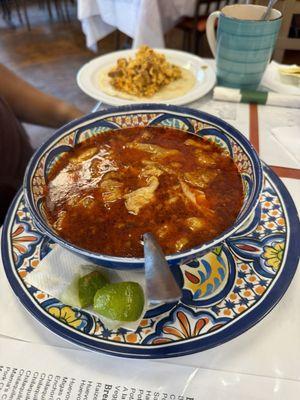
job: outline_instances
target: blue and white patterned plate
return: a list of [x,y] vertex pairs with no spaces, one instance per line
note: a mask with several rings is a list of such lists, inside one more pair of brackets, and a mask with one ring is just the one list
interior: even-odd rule
[[7,277],[13,290],[25,307],[31,312],[33,316],[53,332],[70,341],[93,350],[105,352],[113,355],[140,358],[159,358],[183,355],[200,351],[219,345],[239,335],[254,325],[274,307],[286,291],[296,271],[300,251],[297,241],[300,236],[300,231],[297,213],[291,197],[280,180],[268,167],[264,167],[265,183],[259,204],[251,217],[243,227],[220,246],[204,256],[176,268],[175,273],[177,279],[183,288],[183,296],[180,303],[162,306],[148,312],[135,333],[122,328],[110,330],[105,327],[100,320],[87,313],[64,304],[37,289],[26,284],[24,280],[25,275],[39,266],[39,262],[52,248],[53,242],[38,231],[24,202],[23,193],[19,193],[11,207],[3,229],[2,242],[2,257]]

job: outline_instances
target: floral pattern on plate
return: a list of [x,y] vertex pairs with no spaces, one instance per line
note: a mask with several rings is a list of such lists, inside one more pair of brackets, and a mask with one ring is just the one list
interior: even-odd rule
[[[122,328],[114,330],[107,329],[101,320],[90,314],[64,304],[37,289],[26,284],[24,278],[27,273],[38,267],[40,261],[52,248],[52,241],[40,233],[33,223],[21,193],[16,200],[4,230],[6,237],[2,244],[2,250],[7,256],[3,258],[7,276],[17,295],[22,294],[22,303],[50,329],[70,340],[92,349],[118,355],[133,357],[162,357],[187,354],[196,351],[200,351],[224,342],[248,329],[272,308],[286,289],[294,273],[299,249],[291,245],[292,236],[288,214],[293,206],[288,199],[283,201],[278,188],[278,178],[266,168],[264,189],[257,209],[237,233],[205,256],[191,261],[175,268],[175,277],[183,288],[182,301],[176,304],[163,305],[148,311],[135,332]],[[263,308],[264,302],[271,302],[271,306]],[[261,314],[256,314],[259,304],[262,308]],[[279,295],[274,296],[276,284],[281,286],[276,288]],[[296,224],[292,229],[295,236],[297,229]]]

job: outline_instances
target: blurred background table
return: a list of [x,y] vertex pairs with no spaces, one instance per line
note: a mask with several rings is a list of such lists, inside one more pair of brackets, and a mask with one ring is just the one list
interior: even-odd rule
[[81,22],[83,30],[86,36],[86,41],[87,47],[96,49],[97,41],[117,29],[133,39],[133,47],[138,47],[143,44],[147,44],[153,47],[164,47],[164,33],[174,26],[179,19],[184,15],[193,15],[196,0],[166,0],[168,1],[155,0],[78,0],[78,17]]
[[[197,0],[130,0],[78,0],[78,18],[81,22],[83,30],[86,36],[86,41],[87,47],[96,50],[98,41],[117,29],[133,39],[132,45],[133,49],[143,44],[160,48],[165,46],[164,34],[172,28],[176,26],[185,32],[196,34],[198,32],[205,33],[205,20],[210,13],[218,8],[227,4],[239,3],[243,3],[247,0],[227,0],[219,1]],[[190,38],[187,34],[185,38],[190,42]],[[198,16],[201,17],[199,23]],[[118,39],[116,44],[118,48]]]

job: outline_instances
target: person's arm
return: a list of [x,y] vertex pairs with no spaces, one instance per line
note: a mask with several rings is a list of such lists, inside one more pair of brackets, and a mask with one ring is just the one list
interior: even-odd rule
[[78,108],[66,102],[46,94],[35,88],[12,72],[4,66],[0,64],[0,96],[4,98],[11,108],[18,119],[24,122],[57,128],[72,120],[84,115]]

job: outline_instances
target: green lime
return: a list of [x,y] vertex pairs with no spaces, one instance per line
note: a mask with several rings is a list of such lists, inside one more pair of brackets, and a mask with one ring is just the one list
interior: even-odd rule
[[135,282],[120,282],[118,283],[108,284],[97,291],[94,298],[94,308],[96,312],[112,320],[125,321],[135,321],[140,317],[144,307],[144,295],[143,290],[139,284]]
[[93,304],[94,297],[97,290],[101,288],[108,283],[108,279],[99,271],[94,271],[78,279],[78,294],[81,307],[85,308]]

